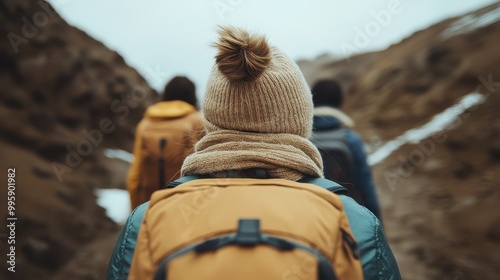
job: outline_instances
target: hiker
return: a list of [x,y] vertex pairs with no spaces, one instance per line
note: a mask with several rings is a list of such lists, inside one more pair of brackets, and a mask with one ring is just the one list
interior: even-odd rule
[[132,212],[116,245],[108,267],[107,279],[167,279],[193,279],[311,279],[317,277],[323,279],[400,279],[398,267],[379,221],[371,212],[343,194],[345,189],[334,182],[322,178],[322,161],[318,150],[308,139],[312,129],[313,113],[312,95],[298,66],[275,46],[269,46],[264,36],[251,35],[240,28],[220,27],[216,61],[208,81],[202,109],[204,122],[207,133],[195,146],[195,152],[185,159],[181,172],[183,177],[170,183],[167,189],[154,193],[150,202],[141,205]]
[[367,162],[363,141],[357,133],[353,131],[354,123],[351,118],[340,110],[343,104],[344,96],[341,86],[336,80],[325,79],[315,83],[312,89],[314,109],[313,135],[311,139],[321,152],[324,165],[324,174],[326,178],[335,181],[347,188],[349,196],[353,197],[358,203],[368,208],[375,216],[381,220],[381,213],[371,173],[371,169]]
[[136,131],[134,147],[134,158],[129,171],[127,185],[130,196],[131,205],[132,209],[149,200],[152,193],[173,180],[179,178],[183,160],[193,151],[193,145],[204,135],[204,130],[201,115],[197,108],[198,104],[194,83],[185,77],[177,76],[168,82],[161,97],[161,101],[149,107],[145,112],[144,117],[138,125]]

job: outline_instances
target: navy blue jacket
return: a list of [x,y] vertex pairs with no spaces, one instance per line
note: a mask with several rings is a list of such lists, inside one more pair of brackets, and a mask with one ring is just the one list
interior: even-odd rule
[[[381,215],[380,208],[373,181],[370,167],[367,162],[366,154],[364,149],[364,145],[359,135],[350,128],[346,133],[346,141],[353,158],[353,164],[352,168],[354,184],[358,188],[366,203],[365,206],[381,220]],[[334,130],[342,127],[342,123],[338,118],[331,116],[315,116],[314,119],[313,130]],[[321,139],[317,140],[321,142]]]

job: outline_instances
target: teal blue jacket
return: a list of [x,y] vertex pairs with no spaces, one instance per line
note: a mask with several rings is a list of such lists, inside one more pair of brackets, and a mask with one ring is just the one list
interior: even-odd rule
[[[371,211],[360,205],[351,198],[345,195],[340,195],[346,213],[353,233],[358,245],[365,279],[369,279],[388,280],[392,279],[397,280],[401,278],[397,263],[391,250],[388,244],[380,222]],[[106,280],[116,280],[127,279],[131,265],[132,260],[141,223],[150,202],[146,202],[135,209],[130,215],[120,236],[116,244],[108,266],[107,276]]]

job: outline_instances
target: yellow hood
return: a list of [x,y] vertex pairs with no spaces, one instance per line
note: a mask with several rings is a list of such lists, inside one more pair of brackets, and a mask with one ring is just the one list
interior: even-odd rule
[[174,101],[165,101],[157,103],[149,107],[145,112],[145,116],[152,119],[165,119],[182,117],[197,110],[195,107],[183,101],[176,100]]

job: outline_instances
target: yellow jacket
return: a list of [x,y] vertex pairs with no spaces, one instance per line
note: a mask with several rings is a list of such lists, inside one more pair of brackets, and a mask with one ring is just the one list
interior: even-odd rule
[[185,102],[178,100],[174,101],[164,101],[151,106],[146,111],[144,117],[138,125],[136,131],[134,146],[134,159],[129,170],[127,185],[130,196],[132,209],[149,200],[152,193],[160,188],[158,177],[158,161],[150,159],[152,154],[155,157],[159,157],[160,149],[158,145],[161,138],[168,140],[164,154],[166,161],[166,176],[167,183],[178,178],[180,174],[183,160],[193,151],[193,146],[205,134],[202,122],[201,114],[191,105]]

